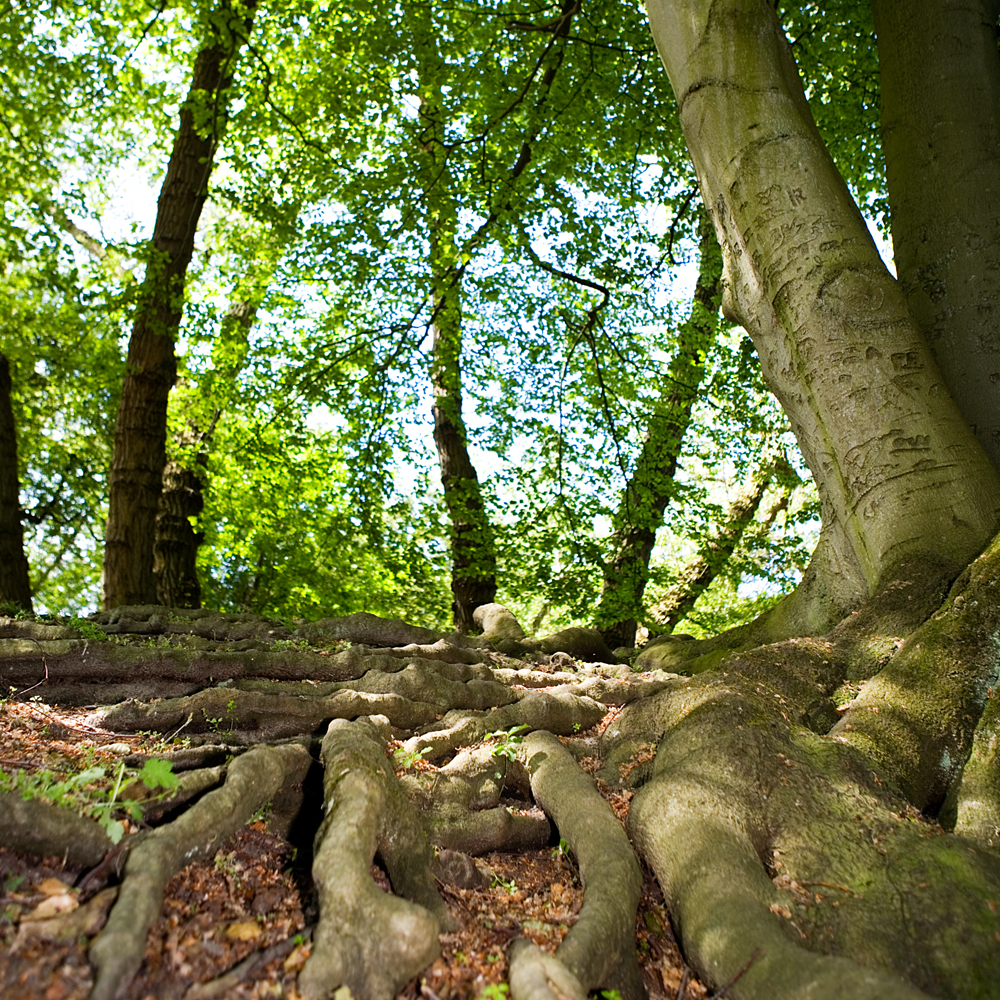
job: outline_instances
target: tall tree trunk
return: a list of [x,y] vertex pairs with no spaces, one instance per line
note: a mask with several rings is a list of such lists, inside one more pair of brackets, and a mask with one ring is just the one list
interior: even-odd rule
[[784,407],[821,494],[823,525],[819,543],[802,585],[768,617],[766,628],[775,637],[821,632],[866,598],[907,559],[934,560],[944,575],[958,571],[990,539],[1000,507],[1000,479],[948,393],[940,390],[942,378],[901,291],[883,265],[864,222],[815,127],[789,47],[773,8],[764,0],[648,0],[651,28],[677,97],[682,127],[723,249],[727,277],[724,308],[753,338],[767,383]]
[[[434,438],[438,453],[442,486],[451,524],[453,619],[457,630],[465,634],[473,628],[473,613],[477,606],[493,602],[496,594],[496,560],[492,529],[484,506],[477,473],[468,452],[466,431],[462,415],[460,278],[454,267],[439,273],[435,292],[431,373],[434,395],[433,410]],[[432,246],[438,242],[432,235]]]
[[596,624],[610,647],[634,646],[638,615],[641,614],[651,552],[673,490],[673,482],[692,410],[705,374],[705,357],[716,339],[722,287],[722,256],[708,216],[701,214],[700,266],[689,318],[679,329],[678,344],[656,412],[651,418],[644,443],[615,518],[611,560],[605,567],[601,598],[596,614]]
[[1000,468],[1000,55],[997,46],[997,25],[1000,9],[998,0],[915,0],[906,4],[872,0],[880,60],[883,142],[890,204],[894,255],[899,281],[915,320],[925,335],[948,388],[995,467]]
[[208,41],[195,60],[191,88],[180,115],[180,122],[158,201],[158,210],[129,346],[109,479],[109,504],[104,563],[104,607],[156,602],[156,586],[153,570],[155,528],[165,462],[167,401],[176,376],[174,340],[181,316],[186,271],[192,255],[196,229],[207,194],[214,153],[225,118],[226,91],[231,83],[236,57],[249,32],[255,0],[242,5],[223,3],[219,20],[213,21]]
[[[768,462],[756,469],[749,484],[740,491],[727,510],[725,520],[716,533],[703,545],[694,558],[683,568],[675,585],[649,609],[649,616],[656,625],[650,628],[651,634],[669,634],[692,609],[699,598],[713,581],[720,570],[729,560],[757,512],[776,471],[776,462]],[[787,491],[771,513],[769,519],[772,523],[779,510],[787,506],[788,495]]]
[[210,442],[219,414],[217,410],[209,427],[204,432],[191,422],[175,444],[183,451],[194,450],[193,467],[187,461],[169,458],[165,465],[157,518],[154,564],[158,603],[167,607],[196,608],[201,607],[201,590],[197,570],[197,554],[205,534],[193,527],[190,519],[199,515],[204,507],[203,483],[199,469],[207,467]]
[[12,382],[9,359],[0,352],[0,602],[9,603],[30,611],[32,604],[28,562],[23,548],[23,529],[21,517],[16,428],[12,405]]
[[[440,94],[435,84],[426,87],[421,104],[421,174],[427,209],[432,316],[430,327],[432,350],[430,370],[433,393],[432,413],[442,486],[451,527],[453,619],[456,630],[464,634],[474,629],[473,612],[477,606],[493,602],[496,594],[496,556],[492,529],[483,501],[479,480],[468,451],[467,434],[462,412],[461,354],[462,346],[461,264],[457,243],[458,213],[444,136]],[[425,25],[423,77],[439,80],[439,55],[431,24]]]

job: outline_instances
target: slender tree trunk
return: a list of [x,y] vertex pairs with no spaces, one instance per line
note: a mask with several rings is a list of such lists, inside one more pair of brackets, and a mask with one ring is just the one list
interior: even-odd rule
[[0,352],[0,602],[9,603],[30,611],[32,604],[28,562],[24,552],[20,502],[16,428],[12,405],[12,381],[9,362],[6,356]]
[[[649,630],[655,634],[669,634],[689,612],[732,555],[758,510],[776,471],[776,463],[766,463],[756,470],[749,485],[740,491],[728,508],[724,523],[682,570],[677,583],[649,609],[649,616],[656,625]],[[787,491],[771,513],[770,519],[772,523],[779,510],[788,505]]]
[[[208,418],[208,427],[203,430],[190,420],[186,431],[175,443],[176,456],[168,458],[165,466],[157,519],[154,564],[158,604],[170,607],[196,608],[201,606],[201,589],[197,571],[197,554],[205,535],[193,527],[190,519],[198,516],[204,508],[204,473],[207,467],[213,432],[223,411],[216,409]],[[266,268],[266,277],[263,281],[256,266],[252,266],[250,275],[242,290],[251,294],[251,299],[237,299],[230,304],[213,347],[213,354],[221,354],[213,368],[214,380],[204,387],[205,394],[210,396],[210,386],[221,382],[225,390],[236,378],[245,361],[249,333],[272,272]],[[238,349],[231,351],[235,340]]]
[[496,594],[496,560],[492,529],[484,506],[477,473],[468,452],[466,431],[461,411],[462,403],[460,359],[461,349],[460,279],[454,269],[446,269],[439,279],[434,301],[435,318],[432,328],[433,347],[432,364],[434,438],[438,453],[442,485],[451,525],[453,616],[456,629],[465,634],[473,628],[473,613],[476,607],[493,602]]
[[1000,9],[998,0],[914,0],[905,4],[872,0],[880,60],[883,148],[885,154],[895,260],[899,281],[915,320],[927,339],[948,388],[995,467],[1000,468],[1000,57],[997,46],[997,25]]
[[[421,105],[421,168],[426,205],[430,256],[432,318],[430,328],[432,340],[431,379],[434,396],[432,407],[435,444],[438,452],[442,487],[451,527],[453,618],[456,630],[465,634],[473,629],[473,612],[477,606],[493,602],[496,594],[496,556],[492,529],[483,501],[477,472],[470,458],[462,409],[461,353],[462,345],[461,268],[457,243],[458,212],[445,142],[440,95],[432,84],[425,93]],[[436,64],[439,58],[431,24],[425,27],[427,61],[422,71],[431,79],[439,78]]]
[[156,540],[154,552],[154,571],[157,589],[157,603],[168,607],[195,608],[201,607],[201,590],[197,570],[197,554],[205,534],[193,527],[190,519],[198,516],[204,508],[203,482],[200,469],[206,469],[212,434],[221,412],[217,411],[207,429],[202,431],[192,423],[176,443],[182,451],[194,450],[194,468],[179,459],[171,458],[166,462],[156,524]]
[[766,628],[773,637],[819,633],[863,601],[907,559],[933,560],[945,575],[956,573],[990,539],[1000,508],[1000,479],[948,393],[940,390],[942,377],[898,286],[882,263],[865,224],[814,125],[791,52],[773,8],[766,0],[647,0],[651,27],[678,100],[682,127],[723,248],[727,279],[724,308],[753,338],[767,382],[788,415],[822,497],[823,530],[810,567],[799,589],[769,616]]
[[650,556],[669,501],[683,443],[704,375],[706,355],[715,341],[722,288],[722,256],[708,217],[702,214],[699,275],[694,292],[690,316],[679,330],[679,343],[656,413],[652,416],[643,446],[615,517],[616,526],[612,539],[612,558],[605,568],[601,598],[596,614],[597,626],[610,647],[634,646],[638,615],[642,612]]
[[221,8],[226,24],[214,23],[209,41],[195,59],[190,92],[181,112],[180,123],[159,198],[157,216],[130,341],[109,478],[110,491],[104,566],[104,605],[108,608],[128,604],[156,602],[153,556],[157,515],[165,461],[167,401],[176,376],[174,340],[181,316],[186,271],[192,255],[196,229],[207,194],[214,153],[225,116],[226,91],[231,83],[236,57],[249,31],[254,4],[251,0],[239,9],[227,2]]

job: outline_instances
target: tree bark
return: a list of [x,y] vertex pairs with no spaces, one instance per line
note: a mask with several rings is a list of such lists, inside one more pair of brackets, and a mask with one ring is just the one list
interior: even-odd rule
[[[153,569],[156,582],[158,604],[169,607],[197,608],[201,607],[201,590],[197,572],[197,553],[205,534],[192,526],[190,518],[199,516],[204,506],[203,484],[200,472],[171,457],[165,464],[157,518]],[[208,452],[215,423],[214,418],[211,425],[204,433],[191,423],[177,444],[182,448],[195,447],[194,465],[203,469],[207,466]]]
[[[193,459],[169,458],[165,465],[157,519],[154,564],[158,604],[170,607],[197,608],[201,606],[201,589],[197,571],[197,554],[205,534],[193,527],[190,519],[199,515],[204,507],[204,489],[203,472],[207,466],[212,437],[222,411],[216,408],[208,418],[208,428],[202,431],[190,420],[186,431],[175,443],[181,452],[194,449]],[[249,333],[272,272],[268,267],[262,274],[253,267],[242,290],[251,294],[251,299],[236,299],[230,303],[216,341],[216,347],[221,347],[224,360],[213,368],[215,385],[221,379],[225,388],[234,382],[245,360]],[[239,345],[234,357],[229,351],[235,337]],[[206,396],[210,395],[212,382],[202,389]]]
[[605,569],[600,602],[596,614],[597,626],[610,647],[634,646],[638,615],[642,612],[650,556],[671,495],[684,439],[705,373],[705,358],[717,335],[717,322],[722,290],[722,256],[708,217],[701,212],[700,268],[689,317],[679,330],[679,343],[656,411],[651,421],[634,471],[624,491],[615,519],[616,527],[612,537],[613,557]]
[[723,249],[726,273],[725,310],[752,335],[767,383],[784,407],[821,494],[823,522],[821,537],[803,585],[770,616],[768,628],[774,635],[817,634],[867,597],[908,558],[931,556],[953,575],[989,541],[1000,509],[1000,479],[945,388],[939,371],[900,290],[883,265],[864,222],[815,127],[789,47],[772,6],[762,0],[682,3],[648,0],[651,28],[677,97],[683,130]]
[[0,602],[16,605],[28,611],[32,610],[32,602],[28,562],[24,552],[20,500],[16,428],[12,405],[12,382],[9,359],[0,352]]
[[[458,212],[444,139],[440,95],[432,85],[422,97],[421,117],[424,127],[421,135],[422,175],[427,211],[432,318],[429,326],[432,339],[431,378],[434,396],[432,410],[442,486],[451,527],[453,618],[457,631],[467,634],[473,627],[473,613],[478,606],[493,603],[496,595],[496,557],[492,528],[483,501],[479,480],[468,450],[467,434],[462,412],[461,350],[462,346],[461,268],[457,243]],[[432,41],[432,28],[427,27],[428,60],[439,61],[436,44]],[[438,78],[433,65],[423,69],[430,78]]]
[[905,4],[872,0],[880,63],[883,150],[885,155],[895,261],[901,288],[940,368],[943,379],[994,465],[1000,469],[1000,56],[997,47],[998,1],[986,0],[959,3],[954,0],[920,0]]
[[453,269],[448,269],[441,284],[451,282],[450,287],[437,294],[435,303],[436,319],[432,326],[433,350],[432,363],[434,438],[439,458],[442,485],[451,526],[453,617],[456,630],[467,634],[473,626],[473,613],[478,606],[493,603],[496,595],[496,559],[491,526],[484,505],[477,473],[469,455],[465,427],[461,412],[462,401],[460,364],[461,342],[461,320],[457,302],[459,295],[459,279]]
[[206,197],[215,151],[225,116],[226,92],[232,80],[236,57],[250,30],[255,0],[238,8],[225,1],[220,10],[224,24],[213,22],[208,41],[195,60],[190,91],[180,113],[180,122],[158,201],[157,216],[129,345],[109,479],[109,504],[104,563],[104,607],[156,602],[156,584],[153,569],[156,522],[166,456],[167,401],[177,373],[173,342],[181,319],[186,271],[193,252],[195,232]]

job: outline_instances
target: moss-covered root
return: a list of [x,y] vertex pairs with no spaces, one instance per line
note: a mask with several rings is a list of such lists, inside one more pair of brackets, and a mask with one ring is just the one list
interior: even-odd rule
[[104,929],[91,946],[89,954],[97,973],[90,1000],[112,1000],[128,983],[141,964],[147,932],[159,912],[166,883],[186,862],[205,856],[251,818],[284,784],[303,779],[311,762],[308,752],[298,744],[279,747],[259,746],[236,759],[231,765],[224,786],[209,793],[174,821],[156,830],[131,852],[118,900]]
[[586,1000],[587,992],[579,981],[558,958],[541,951],[536,945],[522,938],[513,940],[508,949],[509,981],[512,1000]]
[[37,800],[25,800],[17,793],[2,793],[0,797],[0,845],[34,854],[63,856],[72,863],[93,866],[99,863],[113,845],[96,821],[80,816],[70,810]]
[[999,535],[959,578],[942,608],[909,636],[883,670],[867,682],[832,732],[867,755],[883,779],[892,782],[920,810],[938,809],[972,748],[974,728],[987,702],[989,689],[996,683],[1000,640],[1000,540]]
[[927,1000],[925,994],[887,974],[862,967],[846,959],[811,953],[792,941],[778,916],[768,906],[775,899],[774,888],[753,845],[762,838],[753,820],[730,799],[724,787],[663,772],[642,788],[632,801],[627,825],[631,838],[657,876],[687,959],[705,984],[720,989],[754,959],[725,995],[733,1000],[877,1000]]
[[[318,834],[312,874],[319,894],[320,918],[315,932],[313,952],[299,977],[299,992],[315,1000],[322,1000],[346,984],[356,1000],[388,1000],[415,974],[434,960],[439,952],[438,931],[453,924],[437,891],[430,870],[431,850],[414,806],[407,800],[385,756],[378,720],[332,721],[323,744],[325,818]],[[370,877],[370,863],[378,850],[398,896],[383,893]]]
[[517,702],[482,712],[460,710],[448,711],[442,720],[404,743],[407,752],[425,752],[428,760],[439,760],[458,747],[476,744],[492,731],[506,730],[518,726],[526,726],[531,730],[546,730],[561,735],[569,735],[590,728],[598,723],[606,712],[605,706],[591,698],[560,690],[551,691],[526,691]]
[[637,962],[635,939],[635,921],[642,883],[640,869],[627,838],[614,813],[570,753],[551,732],[535,732],[525,739],[525,754],[535,799],[553,820],[577,859],[586,893],[579,918],[557,950],[556,956],[588,990],[602,987],[615,990],[626,1000],[641,1000],[645,995]]
[[1000,692],[993,690],[975,731],[972,752],[962,771],[961,780],[953,786],[953,794],[942,813],[943,822],[953,821],[955,832],[986,847],[1000,847]]

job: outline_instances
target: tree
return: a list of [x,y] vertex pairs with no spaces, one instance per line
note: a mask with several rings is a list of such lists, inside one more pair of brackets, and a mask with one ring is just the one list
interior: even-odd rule
[[[750,333],[765,377],[787,413],[820,492],[823,526],[812,561],[798,588],[756,622],[704,640],[668,636],[650,643],[631,665],[618,664],[592,629],[529,638],[509,611],[494,604],[476,609],[482,636],[449,635],[364,613],[306,623],[144,608],[103,612],[86,624],[8,623],[0,650],[0,685],[89,706],[101,684],[106,703],[90,719],[113,733],[185,731],[208,745],[172,759],[201,765],[189,787],[220,779],[210,766],[220,741],[239,753],[221,785],[154,830],[125,841],[132,852],[109,922],[91,946],[97,1000],[121,993],[138,972],[159,896],[171,872],[270,800],[291,802],[316,757],[323,765],[324,805],[309,832],[319,912],[312,953],[296,985],[305,995],[328,996],[344,985],[358,998],[388,999],[432,963],[453,917],[436,886],[445,879],[428,846],[471,853],[563,838],[577,859],[587,895],[578,920],[552,955],[518,938],[505,955],[514,1000],[581,999],[596,989],[642,998],[633,931],[640,875],[632,847],[656,874],[686,959],[711,990],[738,998],[990,998],[999,976],[1000,721],[997,716],[1000,476],[956,405],[901,288],[884,268],[858,209],[816,126],[777,10],[766,0],[650,0],[650,23],[677,97],[677,109],[724,258],[724,311]],[[101,828],[58,806],[30,808],[11,790],[7,841],[56,855],[71,849],[96,868],[110,846]],[[964,101],[994,93],[998,9],[976,6],[982,79]],[[879,41],[885,79],[893,82],[904,26],[886,18]],[[911,232],[901,209],[899,240],[927,239],[934,264],[949,261],[950,230]],[[983,219],[981,264],[992,265],[995,205],[963,206],[966,226]],[[886,141],[891,203],[906,204],[897,183],[927,185],[917,159],[898,175]],[[244,559],[249,596],[294,577]],[[614,791],[630,840],[580,764]],[[950,306],[969,292],[982,305],[982,288],[946,278]],[[830,4],[824,39],[856,8]],[[381,893],[369,873],[377,854],[395,893]],[[419,770],[387,763],[399,737],[404,759],[425,761]],[[920,7],[931,27],[947,23],[944,4]],[[291,506],[298,498],[283,480],[273,494]],[[828,87],[835,64],[816,72],[816,88]],[[894,96],[886,93],[887,132],[895,127]],[[982,130],[975,116],[947,128]],[[279,426],[269,446],[288,448]],[[279,523],[268,540],[289,541]]]
[[673,479],[679,465],[684,439],[706,370],[706,356],[717,338],[717,320],[721,297],[722,263],[718,245],[707,218],[702,215],[699,272],[688,319],[681,328],[677,350],[663,386],[662,398],[653,415],[633,472],[625,488],[617,514],[610,563],[605,567],[601,598],[596,614],[599,628],[611,647],[633,647],[655,537],[673,490]]
[[109,506],[104,559],[104,606],[156,602],[153,550],[166,454],[167,401],[177,375],[173,341],[181,318],[185,277],[193,252],[195,234],[207,194],[214,153],[225,118],[226,103],[237,56],[249,33],[255,3],[233,6],[227,2],[208,17],[207,40],[195,59],[189,94],[181,110],[180,121],[161,190],[156,219],[129,345],[109,476]]
[[10,364],[6,356],[0,353],[0,601],[30,611],[32,606],[27,560],[24,554],[22,520],[18,468],[16,428],[11,400],[12,386]]

